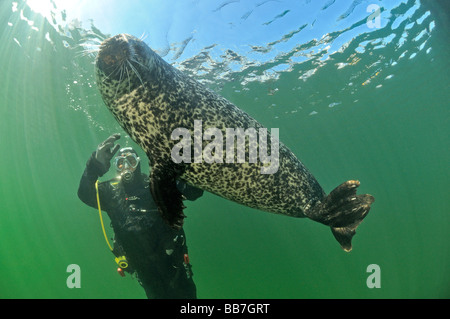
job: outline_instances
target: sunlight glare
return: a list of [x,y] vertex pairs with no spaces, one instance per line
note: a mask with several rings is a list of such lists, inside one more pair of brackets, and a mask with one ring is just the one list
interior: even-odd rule
[[40,14],[44,16],[48,16],[53,8],[53,6],[50,0],[27,0],[27,3],[30,8],[35,12]]
[[36,13],[40,14],[45,17],[50,21],[52,21],[51,16],[52,18],[52,12],[62,12],[64,9],[66,12],[74,12],[78,13],[79,10],[83,7],[84,1],[80,0],[27,0],[27,5]]

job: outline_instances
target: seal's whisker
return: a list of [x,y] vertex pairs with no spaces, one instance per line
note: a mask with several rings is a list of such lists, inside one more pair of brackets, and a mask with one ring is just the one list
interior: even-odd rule
[[104,39],[95,37],[89,39],[89,41],[91,41],[95,43],[98,43],[99,47],[100,46],[102,42],[106,39],[106,35],[105,37],[102,38]]
[[128,85],[129,93],[131,93],[131,82],[130,75],[128,71],[128,67],[126,66],[125,65],[126,74],[127,72],[128,82],[129,82]]
[[89,56],[93,56],[95,57],[98,52],[98,50],[95,51],[93,50],[82,49],[77,53],[75,55],[76,58]]
[[144,84],[140,75],[136,68],[134,67],[130,61],[127,61],[130,66],[131,69],[136,75],[140,81],[143,86]]
[[103,80],[102,79],[102,83],[103,83],[107,80],[114,74],[118,71],[121,66],[122,68],[123,63],[122,65],[118,65],[115,69],[114,71],[113,71],[108,75],[105,74],[105,76]]
[[148,67],[140,62],[132,58],[130,58],[130,61],[135,63],[146,69],[148,69]]
[[121,88],[122,77],[124,73],[123,71],[125,66],[123,61],[120,67],[120,71],[119,82],[117,86],[115,94],[113,99],[115,99],[118,93],[120,86]]
[[98,55],[99,51],[98,49],[91,49],[89,50],[84,50],[78,55],[80,56],[87,57],[85,56],[90,56],[95,58]]
[[148,35],[144,32],[146,31],[144,31],[139,39],[139,40],[144,41],[145,41],[145,40],[147,37]]
[[85,49],[81,50],[84,52],[91,53],[97,53],[101,50],[98,48],[95,48],[91,49]]
[[144,85],[144,84],[141,77],[136,69],[132,64],[131,62],[127,60],[127,61],[130,66],[132,70],[136,75],[140,81],[142,85],[143,87]]
[[122,75],[122,71],[120,74],[119,83],[117,85],[114,96],[113,95],[113,99],[115,99],[118,93],[119,87],[120,89],[120,84]]
[[100,50],[100,45],[93,44],[88,42],[83,42],[85,43],[77,44],[75,47],[75,48],[80,50],[80,52],[76,55],[77,59],[78,57],[82,57],[91,56],[95,58],[98,54]]
[[85,42],[87,43],[83,43],[78,46],[85,47],[89,47],[94,48],[99,50],[101,46],[101,44],[95,44],[89,43]]

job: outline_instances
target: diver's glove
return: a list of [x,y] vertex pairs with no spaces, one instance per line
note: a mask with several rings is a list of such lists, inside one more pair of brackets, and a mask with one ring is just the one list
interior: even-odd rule
[[120,133],[116,133],[108,137],[103,143],[99,144],[95,153],[95,158],[101,166],[102,171],[100,176],[106,173],[110,168],[110,162],[112,158],[119,149],[120,148],[119,144],[114,145],[114,142],[120,138]]

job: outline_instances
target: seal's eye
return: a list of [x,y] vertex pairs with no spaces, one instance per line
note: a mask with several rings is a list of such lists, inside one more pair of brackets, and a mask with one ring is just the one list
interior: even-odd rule
[[116,61],[116,60],[113,56],[109,55],[107,55],[103,60],[105,64],[110,65],[115,63]]

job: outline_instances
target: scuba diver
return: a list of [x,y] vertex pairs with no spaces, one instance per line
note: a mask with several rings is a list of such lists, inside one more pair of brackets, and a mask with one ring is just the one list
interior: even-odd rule
[[[113,144],[120,138],[120,134],[113,134],[98,146],[97,150],[93,152],[87,163],[79,185],[78,196],[85,204],[98,209],[106,211],[111,221],[111,225],[114,231],[114,249],[109,243],[106,237],[100,211],[100,217],[105,237],[110,248],[116,257],[116,261],[119,265],[118,271],[124,277],[124,272],[135,273],[148,298],[153,299],[169,298],[174,299],[191,299],[196,298],[196,287],[192,277],[192,267],[189,262],[185,233],[183,229],[177,230],[170,227],[162,218],[150,192],[148,176],[141,172],[140,159],[135,151],[130,147],[121,148],[114,160],[114,166],[117,172],[117,176],[111,180],[98,183],[97,179],[105,174],[111,167],[110,161],[121,146]],[[181,181],[177,181],[177,188],[183,195],[185,199],[194,200],[203,195],[202,190],[188,185]]]

